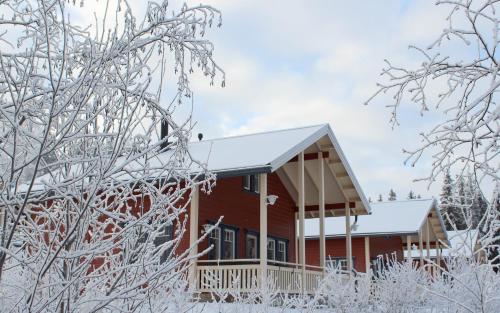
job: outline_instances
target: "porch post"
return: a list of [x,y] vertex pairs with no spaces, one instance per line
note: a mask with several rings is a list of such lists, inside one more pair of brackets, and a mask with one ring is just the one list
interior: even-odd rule
[[411,265],[412,259],[412,251],[411,236],[409,235],[408,234],[406,239],[407,243],[407,258]]
[[370,237],[367,236],[364,238],[365,242],[365,267],[366,273],[369,273],[370,269]]
[[[198,254],[198,247],[195,243],[198,241],[199,221],[199,186],[195,185],[191,191],[191,197],[189,223],[189,238],[190,246],[192,249],[190,252],[190,257],[193,258]],[[190,267],[189,274],[190,284],[195,284],[197,276],[197,259],[190,259]]]
[[423,267],[424,265],[423,247],[423,241],[422,234],[422,230],[420,230],[418,234],[419,239],[419,243],[420,261],[420,267]]
[[325,240],[325,197],[324,170],[324,166],[323,153],[318,151],[319,171],[319,220],[320,226],[319,224],[320,236],[320,267],[322,267],[324,272],[325,262],[325,249],[326,245]]
[[427,258],[430,259],[430,230],[429,223],[429,219],[427,216],[426,223],[426,237],[427,235],[426,242],[426,250]]
[[305,234],[304,230],[305,208],[305,185],[304,178],[305,180],[304,157],[304,152],[301,152],[298,156],[298,191],[299,213],[299,233],[300,231],[299,240],[299,256],[301,267],[302,272],[301,287],[303,292],[305,289],[305,261],[306,263],[305,254]]
[[267,229],[268,231],[267,224],[267,175],[268,174],[264,173],[259,175],[259,183],[260,205],[260,273],[261,275],[260,280],[261,288],[263,288],[264,284],[267,284]]
[[352,247],[351,230],[350,219],[351,211],[349,206],[349,202],[345,202],[345,215],[346,235],[346,251],[347,265],[349,273],[350,276],[353,268],[352,259]]
[[436,245],[437,261],[437,265],[436,269],[439,274],[441,263],[441,250],[440,246],[439,241],[438,242],[436,238]]
[[298,220],[298,213],[295,213],[294,226],[295,231],[294,234],[295,255],[295,263],[299,263],[299,258],[298,254],[299,246],[298,237],[299,239],[298,230],[298,224],[297,226]]

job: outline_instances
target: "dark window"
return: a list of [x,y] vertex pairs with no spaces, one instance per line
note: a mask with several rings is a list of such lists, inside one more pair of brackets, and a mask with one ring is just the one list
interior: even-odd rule
[[246,258],[250,259],[254,259],[258,258],[258,239],[257,235],[247,234],[246,239]]
[[221,252],[220,245],[220,240],[221,236],[220,235],[220,230],[219,226],[211,231],[209,238],[209,245],[213,246],[209,253],[209,259],[216,260],[216,259],[220,259],[220,250]]
[[[165,244],[173,239],[173,226],[171,225],[163,225],[159,230],[158,235],[154,238],[153,242],[156,248],[157,247],[158,247],[164,244]],[[160,264],[164,263],[168,258],[168,257],[172,250],[171,246],[170,248],[164,251],[160,257]]]
[[281,241],[277,241],[278,244],[277,247],[276,259],[277,261],[286,262],[286,254],[287,256],[286,250],[287,252],[286,242],[279,240]]
[[207,257],[211,260],[226,259],[228,260],[237,258],[237,240],[238,228],[229,225],[219,224],[219,227],[215,228],[209,235],[209,245],[213,245],[213,248],[209,252]]
[[251,175],[247,175],[243,176],[243,189],[251,192],[258,193],[259,193],[259,175],[257,174],[253,174]]
[[276,254],[276,242],[274,239],[268,238],[267,241],[267,256],[268,260],[275,260]]
[[[345,257],[337,257],[333,258],[329,257],[330,258],[327,258],[325,263],[326,267],[334,270],[347,271],[348,269],[347,258]],[[354,257],[352,257],[352,264],[354,268]]]
[[230,229],[224,229],[224,252],[223,259],[229,260],[235,258],[236,246],[236,240],[235,231]]

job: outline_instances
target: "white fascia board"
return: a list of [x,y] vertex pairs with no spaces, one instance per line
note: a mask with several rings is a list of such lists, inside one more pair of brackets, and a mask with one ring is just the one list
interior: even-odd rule
[[337,140],[332,130],[329,125],[326,125],[328,135],[339,157],[355,188],[355,189],[368,213],[371,214],[371,207],[355,176],[351,168],[347,158],[343,152],[338,141]]
[[327,128],[329,128],[327,124],[325,124],[311,135],[290,149],[274,160],[270,162],[272,172],[276,171],[277,169],[281,167],[285,164],[291,159],[306,149],[317,141],[325,135],[327,134]]

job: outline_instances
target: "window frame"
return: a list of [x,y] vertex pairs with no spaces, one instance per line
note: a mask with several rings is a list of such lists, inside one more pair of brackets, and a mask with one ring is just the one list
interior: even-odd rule
[[[259,238],[258,234],[251,233],[247,232],[245,239],[245,254],[246,258],[251,259],[258,259],[259,257]],[[249,249],[248,251],[249,244],[248,246],[249,238],[251,238],[255,240],[255,250],[254,252],[255,256],[253,256],[249,255]]]
[[[266,249],[267,253],[267,260],[277,261],[276,260],[276,240],[273,238],[268,236],[267,241],[267,245]],[[270,249],[269,245],[272,241],[273,245],[272,249]],[[272,259],[269,255],[269,252],[272,251]]]
[[260,194],[259,185],[259,174],[249,174],[247,175],[243,175],[242,178],[242,187],[244,191],[256,194]]
[[[226,230],[231,231],[235,234],[233,236],[234,242],[232,246],[233,252],[233,259],[239,259],[238,250],[238,238],[239,228],[234,226],[229,225],[220,223],[214,230],[219,229],[219,238],[213,238],[211,233],[208,238],[209,245],[215,243],[213,242],[217,241],[219,246],[218,256],[214,254],[215,249],[210,250],[208,254],[208,259],[216,261],[217,260],[224,260],[225,254],[225,234]],[[208,224],[215,225],[216,223],[212,221],[208,221]]]
[[[226,227],[224,228],[223,229],[223,239],[221,238],[222,245],[224,245],[224,249],[221,249],[221,259],[230,260],[235,259],[236,257],[236,230],[232,229]],[[225,244],[228,242],[232,243],[231,244],[231,252],[232,258],[226,258],[226,246]],[[226,235],[228,234],[232,234],[232,241],[228,241]]]
[[[286,241],[282,240],[277,240],[276,254],[275,257],[276,261],[285,262],[287,261],[287,245]],[[281,253],[281,259],[278,259],[278,257]],[[280,251],[280,248],[283,247],[283,251]]]
[[[343,256],[339,257],[330,257],[326,258],[325,263],[325,267],[327,268],[331,268],[335,270],[346,271],[348,270],[347,258],[346,256]],[[356,257],[352,256],[352,265],[354,269],[355,263],[355,258]],[[339,267],[338,265],[339,261],[341,266]],[[345,268],[343,264],[341,263],[345,262]],[[329,265],[333,262],[333,266]]]

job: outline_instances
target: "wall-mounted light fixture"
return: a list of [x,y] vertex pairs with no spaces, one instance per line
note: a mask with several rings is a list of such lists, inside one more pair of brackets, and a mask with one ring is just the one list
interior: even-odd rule
[[279,197],[276,195],[269,195],[266,197],[266,201],[268,205],[274,205]]

